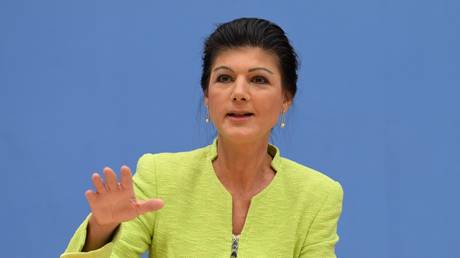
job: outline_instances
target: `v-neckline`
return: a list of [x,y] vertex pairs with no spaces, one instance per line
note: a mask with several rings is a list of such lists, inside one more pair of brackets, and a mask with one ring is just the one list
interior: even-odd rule
[[[275,172],[274,176],[268,185],[267,185],[260,191],[251,198],[244,224],[239,236],[239,243],[242,239],[246,239],[246,238],[250,231],[251,224],[251,220],[256,209],[259,201],[273,188],[275,188],[282,175],[282,171],[280,168],[281,163],[281,159],[279,149],[275,146],[269,143],[267,151],[270,156],[272,156],[271,167]],[[210,172],[212,180],[218,187],[224,199],[231,204],[229,212],[230,214],[230,230],[229,234],[233,235],[233,198],[231,194],[225,187],[220,180],[217,175],[213,165],[213,161],[217,158],[217,136],[211,145],[208,146],[207,161],[208,171]]]

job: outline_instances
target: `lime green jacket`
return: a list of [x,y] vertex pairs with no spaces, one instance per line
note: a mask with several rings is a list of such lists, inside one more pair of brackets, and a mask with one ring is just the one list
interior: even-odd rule
[[[139,160],[136,173],[133,177],[136,195],[138,199],[163,198],[165,205],[160,211],[147,213],[132,220],[121,224],[112,241],[99,249],[89,252],[80,252],[85,242],[88,216],[75,233],[61,258],[93,257],[102,258],[123,258],[140,257],[147,249],[152,257],[196,257],[229,258],[231,253],[232,235],[232,196],[220,182],[213,169],[212,162],[217,156],[217,140],[213,144],[189,152],[150,154],[143,155]],[[335,258],[335,245],[339,238],[337,234],[337,224],[341,213],[343,193],[340,184],[321,173],[280,156],[279,149],[269,144],[268,153],[273,157],[272,168],[277,172],[268,186],[252,198],[244,226],[240,236],[238,251],[238,258],[294,257],[311,258]]]

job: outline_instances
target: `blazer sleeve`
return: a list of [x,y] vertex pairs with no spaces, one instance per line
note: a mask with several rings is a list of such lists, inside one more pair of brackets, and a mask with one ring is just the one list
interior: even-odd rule
[[335,251],[335,245],[338,241],[339,237],[337,234],[337,224],[342,211],[343,194],[343,190],[341,186],[338,182],[334,182],[333,186],[329,192],[322,206],[316,215],[311,225],[300,254],[299,258],[336,258]]
[[[113,240],[100,248],[89,252],[81,252],[86,240],[87,226],[90,215],[84,220],[71,239],[65,251],[60,257],[67,258],[138,258],[148,249],[151,244],[155,222],[155,212],[148,212],[130,221],[121,223],[114,235]],[[151,154],[145,154],[138,161],[136,172],[133,178],[135,194],[138,199],[144,200],[156,197],[156,178],[153,158],[155,157]]]

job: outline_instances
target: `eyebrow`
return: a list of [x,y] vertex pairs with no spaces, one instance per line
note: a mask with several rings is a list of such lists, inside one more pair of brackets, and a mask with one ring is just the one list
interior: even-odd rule
[[[258,70],[263,70],[271,74],[272,74],[274,73],[270,70],[266,68],[262,67],[257,67],[249,69],[248,68],[248,72],[252,72]],[[234,71],[230,68],[226,66],[218,66],[220,67],[216,67],[213,71],[221,70],[222,69],[229,70],[233,72]]]

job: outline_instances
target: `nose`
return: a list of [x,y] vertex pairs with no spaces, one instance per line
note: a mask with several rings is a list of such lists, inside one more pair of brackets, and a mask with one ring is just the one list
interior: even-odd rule
[[232,101],[249,101],[250,99],[249,91],[248,86],[250,85],[246,82],[245,78],[239,78],[235,81],[231,97]]

